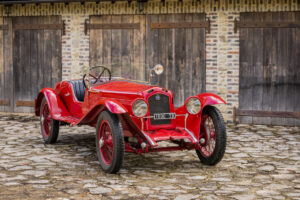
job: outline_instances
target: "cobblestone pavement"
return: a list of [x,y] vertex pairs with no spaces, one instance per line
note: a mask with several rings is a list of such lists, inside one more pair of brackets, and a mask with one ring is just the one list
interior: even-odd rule
[[78,127],[62,127],[58,141],[55,145],[47,145],[43,143],[37,118],[26,116],[10,116],[0,115],[0,199],[177,199],[290,199],[300,199],[300,127],[277,127],[240,125],[228,125],[227,129],[228,135],[228,144],[225,157],[217,166],[206,167],[200,163],[194,151],[169,152],[144,154],[145,155],[126,154],[122,170],[116,175],[110,175],[103,173],[97,161],[94,138],[94,129],[86,126]]

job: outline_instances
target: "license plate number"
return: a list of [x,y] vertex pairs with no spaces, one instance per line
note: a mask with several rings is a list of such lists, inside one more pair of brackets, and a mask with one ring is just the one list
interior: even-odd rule
[[175,119],[176,115],[175,113],[155,113],[154,116],[154,120],[171,119]]

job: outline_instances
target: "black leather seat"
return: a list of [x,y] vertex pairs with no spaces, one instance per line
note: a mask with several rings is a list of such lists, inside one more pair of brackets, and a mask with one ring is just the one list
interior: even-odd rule
[[85,93],[85,89],[86,89],[82,81],[83,80],[71,80],[73,81],[69,81],[69,82],[72,86],[74,94],[77,100],[83,102],[84,100]]

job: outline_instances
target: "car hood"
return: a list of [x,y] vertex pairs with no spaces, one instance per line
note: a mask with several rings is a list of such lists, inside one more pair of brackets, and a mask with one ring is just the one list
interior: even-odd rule
[[97,89],[103,92],[115,93],[119,93],[138,94],[152,87],[149,83],[141,81],[129,80],[123,79],[125,80],[113,80],[103,84],[98,85],[93,87],[93,89]]

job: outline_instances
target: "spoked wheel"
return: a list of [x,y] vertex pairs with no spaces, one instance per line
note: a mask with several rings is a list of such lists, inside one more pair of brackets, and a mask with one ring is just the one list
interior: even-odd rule
[[113,137],[111,128],[107,120],[103,120],[101,124],[100,123],[99,137],[97,138],[100,138],[99,142],[99,146],[101,157],[103,161],[106,165],[110,165],[112,163],[113,153]]
[[119,171],[122,165],[124,154],[124,144],[123,131],[118,116],[109,112],[110,111],[105,111],[100,114],[97,122],[96,135],[96,146],[98,159],[103,170],[108,173],[115,173]]
[[222,116],[219,110],[216,107],[210,106],[205,108],[202,114],[200,129],[200,141],[199,139],[200,148],[196,152],[200,160],[203,164],[210,165],[214,165],[221,161],[225,152],[226,146],[226,129],[224,121]]
[[59,121],[52,119],[48,105],[48,104],[45,98],[42,101],[40,109],[40,121],[42,136],[43,138],[45,143],[55,143],[57,140],[59,132]]

